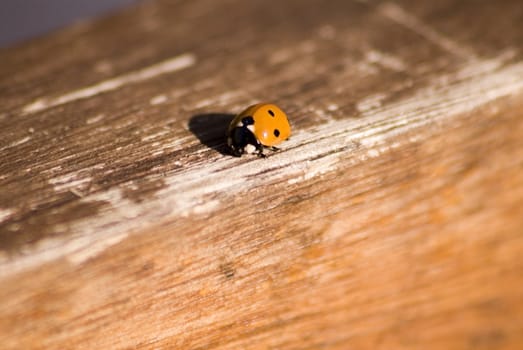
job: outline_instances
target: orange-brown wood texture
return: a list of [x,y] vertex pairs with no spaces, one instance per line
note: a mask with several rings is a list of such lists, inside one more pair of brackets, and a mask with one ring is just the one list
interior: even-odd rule
[[[353,1],[285,0],[280,2],[227,0],[147,1],[109,17],[79,24],[28,43],[0,51],[0,348],[10,349],[521,349],[523,342],[523,8],[520,1]],[[293,129],[292,137],[266,158],[229,156],[223,135],[231,118],[248,105],[260,101],[273,101],[288,113]]]

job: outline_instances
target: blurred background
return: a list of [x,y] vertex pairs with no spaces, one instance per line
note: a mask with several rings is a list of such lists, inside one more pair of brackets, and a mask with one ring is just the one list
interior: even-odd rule
[[140,0],[0,0],[0,47],[4,48],[47,33],[78,21],[110,12],[122,7],[138,2]]

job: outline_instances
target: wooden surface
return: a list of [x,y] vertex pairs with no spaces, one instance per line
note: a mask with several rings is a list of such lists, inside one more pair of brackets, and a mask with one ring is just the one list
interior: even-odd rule
[[[351,1],[287,0],[267,5],[267,1],[213,0],[150,1],[109,18],[77,26],[0,53],[0,342],[2,349],[352,349],[520,349],[523,341],[523,12],[521,1]],[[224,151],[224,131],[233,114],[255,101],[274,101],[290,114],[294,136],[266,159],[229,157]]]

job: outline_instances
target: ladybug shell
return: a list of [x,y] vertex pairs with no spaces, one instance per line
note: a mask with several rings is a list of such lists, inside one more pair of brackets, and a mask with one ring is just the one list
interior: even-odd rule
[[259,103],[249,107],[235,117],[231,123],[228,131],[231,132],[243,118],[251,116],[254,122],[250,128],[256,139],[261,145],[270,147],[275,146],[288,139],[291,134],[291,128],[286,114],[276,105],[268,103]]

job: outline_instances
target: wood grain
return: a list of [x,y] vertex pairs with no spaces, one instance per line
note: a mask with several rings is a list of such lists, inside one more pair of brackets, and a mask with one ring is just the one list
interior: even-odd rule
[[[393,348],[518,349],[523,340],[523,136],[523,9],[517,0],[500,3],[468,1],[413,2],[288,0],[269,6],[264,1],[219,0],[149,1],[108,18],[82,24],[0,53],[0,343],[4,349],[124,348],[239,349]],[[291,117],[294,136],[266,159],[229,157],[224,147],[224,131],[235,112],[256,101],[276,101]]]

